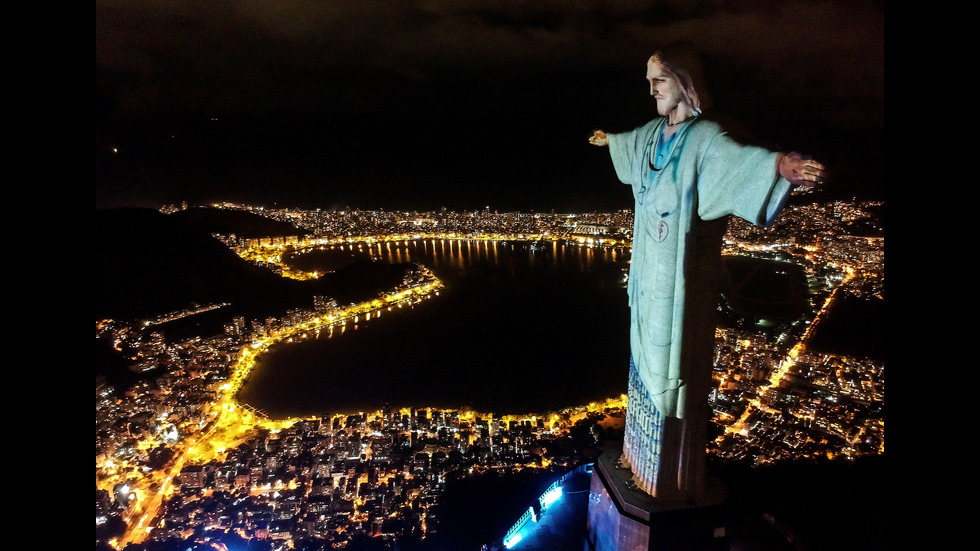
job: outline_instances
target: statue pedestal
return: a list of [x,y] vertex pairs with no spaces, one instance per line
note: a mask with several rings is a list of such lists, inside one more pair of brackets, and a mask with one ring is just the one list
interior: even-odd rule
[[706,495],[696,500],[669,500],[654,498],[632,484],[632,471],[618,464],[623,452],[617,449],[607,449],[596,461],[592,476],[587,521],[587,551],[727,551],[729,544],[721,506],[728,493],[718,480],[708,476]]

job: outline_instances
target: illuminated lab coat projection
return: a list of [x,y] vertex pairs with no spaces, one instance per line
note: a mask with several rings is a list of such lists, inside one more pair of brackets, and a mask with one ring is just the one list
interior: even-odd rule
[[[608,135],[608,145],[617,176],[624,183],[631,186],[635,200],[633,248],[628,287],[629,304],[631,308],[631,354],[639,376],[660,413],[666,417],[684,418],[690,405],[704,402],[705,394],[690,395],[691,368],[710,370],[710,365],[692,366],[685,345],[685,313],[698,315],[686,302],[693,293],[712,292],[715,286],[707,283],[718,274],[702,272],[718,269],[712,258],[720,255],[719,235],[716,229],[709,230],[705,223],[732,214],[759,225],[770,225],[788,198],[792,185],[775,171],[777,154],[766,149],[739,144],[727,136],[716,123],[698,117],[685,122],[666,143],[659,143],[668,118],[660,117],[630,132]],[[708,310],[705,317],[688,323],[710,323],[712,333],[714,317]],[[710,310],[716,307],[717,293],[702,300]],[[692,281],[701,287],[702,281],[707,288],[690,288]]]
[[720,249],[728,215],[738,216],[758,225],[768,225],[776,218],[795,184],[811,188],[823,182],[823,165],[794,152],[784,154],[738,143],[701,113],[709,102],[701,84],[698,56],[682,44],[656,52],[648,61],[646,77],[660,117],[631,132],[608,134],[598,129],[588,141],[596,146],[608,146],[618,178],[631,187],[635,198],[633,244],[628,291],[631,314],[631,353],[628,402],[622,460],[629,465],[636,486],[656,498],[699,499],[706,491],[705,447],[710,414],[707,401],[711,380],[713,339],[719,293]]

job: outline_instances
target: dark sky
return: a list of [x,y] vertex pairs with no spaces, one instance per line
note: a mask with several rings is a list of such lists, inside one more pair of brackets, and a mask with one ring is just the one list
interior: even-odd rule
[[586,144],[593,128],[619,132],[641,125],[656,114],[644,76],[646,59],[659,46],[681,40],[694,43],[704,58],[707,85],[717,113],[727,115],[768,146],[809,152],[829,166],[833,194],[883,197],[884,57],[884,3],[841,0],[706,1],[546,0],[390,1],[96,0],[97,179],[95,208],[231,201],[265,206],[418,210],[439,208],[579,212],[631,207],[629,188],[617,184],[606,150]]

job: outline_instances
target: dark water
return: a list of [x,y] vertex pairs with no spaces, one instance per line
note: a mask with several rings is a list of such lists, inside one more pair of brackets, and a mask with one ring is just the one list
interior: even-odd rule
[[453,408],[468,407],[484,412],[515,413],[545,411],[624,394],[628,371],[628,309],[623,279],[629,253],[550,243],[539,250],[526,242],[442,241],[429,240],[312,252],[292,261],[306,269],[333,269],[364,255],[391,262],[416,262],[428,266],[447,286],[438,296],[409,308],[395,309],[353,326],[301,342],[278,345],[262,358],[238,398],[277,417],[375,410],[386,404],[396,407],[425,406]]

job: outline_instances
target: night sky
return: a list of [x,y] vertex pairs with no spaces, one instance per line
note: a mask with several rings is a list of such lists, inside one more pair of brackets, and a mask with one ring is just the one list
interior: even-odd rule
[[587,145],[592,130],[623,131],[642,125],[656,114],[644,76],[646,59],[657,47],[677,41],[690,41],[702,53],[713,110],[765,145],[811,153],[829,167],[828,195],[883,198],[884,56],[884,3],[841,0],[705,1],[448,1],[302,0],[279,2],[231,0],[96,0],[96,208],[228,201],[273,207],[425,210],[441,208],[576,212],[632,207],[629,188],[618,185],[606,150]]

